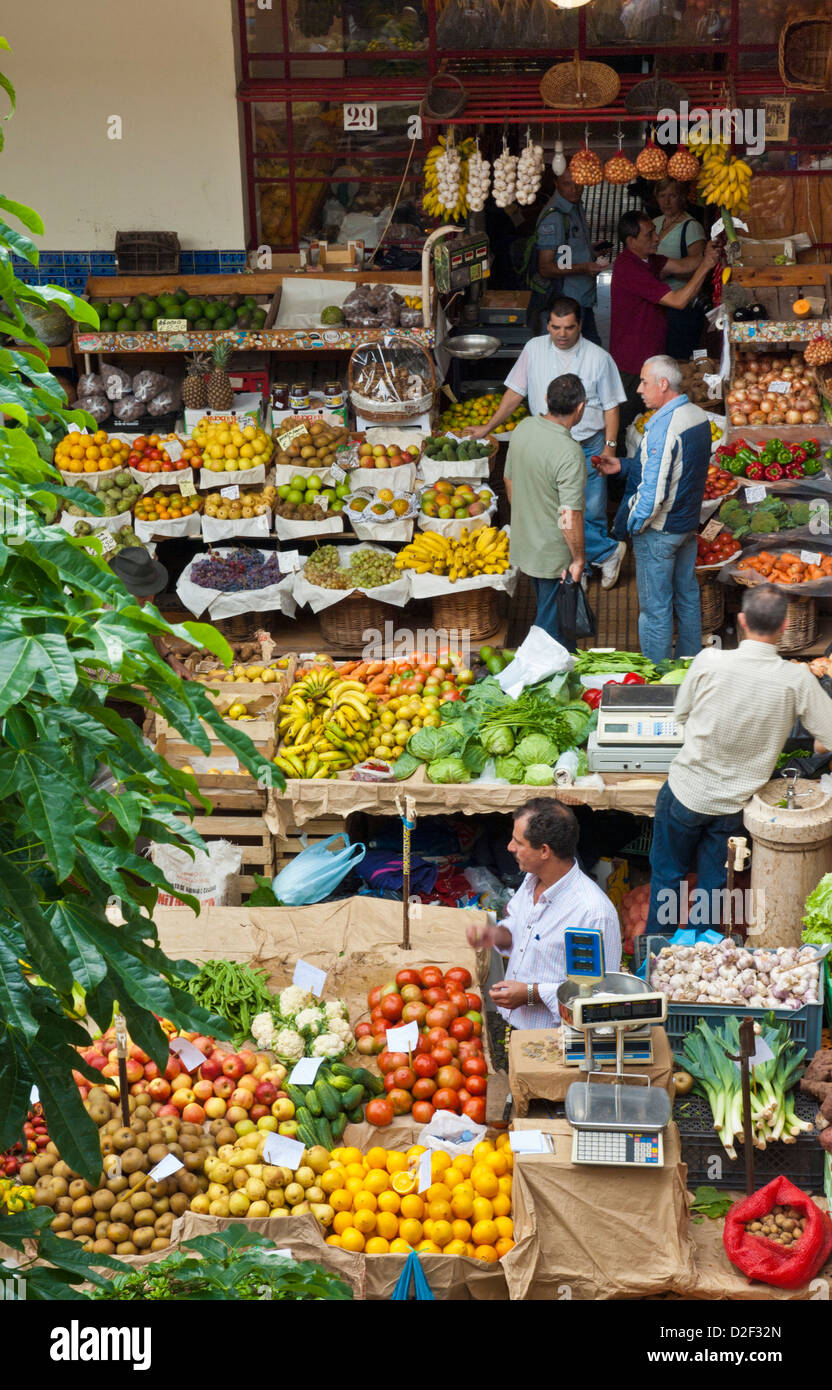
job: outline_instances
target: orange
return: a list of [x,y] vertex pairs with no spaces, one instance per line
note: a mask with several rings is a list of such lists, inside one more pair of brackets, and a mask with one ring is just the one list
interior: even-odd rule
[[498,1177],[490,1168],[484,1165],[476,1165],[471,1174],[474,1187],[479,1196],[490,1199],[499,1191]]
[[443,1183],[433,1183],[427,1190],[425,1195],[428,1203],[439,1201],[449,1203],[452,1197],[452,1191]]
[[410,1147],[406,1152],[406,1156],[407,1160],[421,1156],[426,1150],[425,1146],[419,1145],[417,1144]]
[[475,1222],[483,1220],[489,1220],[493,1219],[494,1212],[492,1203],[487,1199],[478,1197],[474,1199],[473,1206],[473,1217]]
[[467,1242],[465,1252],[468,1257],[473,1258],[475,1253],[475,1247],[471,1242]]
[[456,1239],[449,1242],[443,1249],[443,1253],[447,1255],[459,1255],[464,1256],[467,1250],[466,1241]]
[[355,1212],[366,1210],[374,1213],[377,1209],[377,1200],[374,1194],[365,1190],[361,1190],[356,1193],[353,1204]]
[[477,1143],[473,1151],[473,1157],[476,1164],[482,1163],[488,1155],[495,1151],[495,1146],[490,1140],[485,1140]]
[[330,1204],[336,1212],[345,1212],[352,1209],[353,1201],[352,1193],[348,1190],[343,1188],[339,1188],[330,1193]]
[[347,1147],[337,1151],[340,1162],[345,1166],[351,1164],[361,1164],[362,1156],[359,1150],[354,1147]]
[[378,1146],[369,1150],[366,1156],[366,1161],[369,1168],[377,1168],[386,1169],[387,1163],[387,1150]]
[[468,1192],[458,1190],[454,1192],[451,1203],[451,1209],[454,1216],[460,1218],[468,1218],[474,1213],[474,1201]]
[[433,1235],[435,1224],[436,1224],[432,1219],[428,1218],[423,1223],[423,1236],[433,1241]]
[[[353,1225],[355,1229],[365,1236],[372,1233],[376,1228],[376,1215],[374,1211],[364,1209],[360,1209],[353,1214]],[[492,1223],[484,1223],[487,1225]]]
[[332,1234],[326,1237],[326,1242],[328,1245],[335,1246],[340,1248],[342,1244],[340,1235]]
[[505,1147],[509,1148],[510,1153],[510,1140],[508,1132],[504,1132],[499,1134],[496,1140],[496,1146],[498,1150]]
[[402,1200],[395,1192],[388,1190],[379,1194],[378,1199],[378,1211],[391,1214],[398,1214],[401,1208]]
[[442,1254],[441,1247],[437,1245],[430,1239],[425,1239],[419,1243],[416,1247],[417,1252],[422,1253],[427,1253]]
[[486,1165],[499,1177],[508,1171],[508,1163],[506,1155],[496,1150],[495,1153],[488,1155],[485,1161]]
[[365,1248],[365,1253],[369,1255],[385,1254],[389,1252],[390,1248],[388,1240],[375,1235],[367,1241]]
[[439,1150],[433,1152],[431,1156],[431,1172],[434,1176],[442,1173],[453,1165],[449,1154],[443,1151]]
[[452,1213],[451,1204],[446,1201],[433,1201],[428,1203],[428,1215],[434,1221],[439,1220],[446,1221],[450,1220]]
[[424,1214],[424,1202],[422,1198],[415,1194],[403,1196],[401,1204],[401,1214],[403,1218],[411,1218],[421,1221]]
[[357,1177],[363,1180],[365,1173],[365,1169],[362,1163],[351,1162],[345,1166],[345,1170],[347,1177]]
[[365,1243],[363,1235],[356,1228],[349,1226],[341,1234],[341,1243],[343,1248],[353,1252],[360,1252],[364,1250]]
[[489,1245],[494,1245],[500,1234],[494,1220],[482,1220],[477,1222],[473,1227],[472,1234],[472,1239],[476,1246]]
[[390,1253],[399,1254],[409,1254],[413,1247],[406,1241],[400,1238],[397,1238],[390,1242]]
[[452,1231],[454,1240],[461,1241],[464,1243],[470,1240],[472,1229],[470,1224],[467,1220],[457,1219],[452,1222]]
[[500,1238],[497,1242],[495,1247],[498,1258],[502,1259],[505,1254],[507,1254],[510,1249],[514,1247],[515,1243],[511,1238]]
[[386,1170],[374,1168],[365,1176],[364,1185],[366,1191],[377,1197],[389,1187],[389,1177]]
[[415,1247],[422,1238],[422,1226],[420,1221],[413,1219],[404,1219],[399,1224],[399,1238],[410,1245]]
[[511,1200],[509,1196],[502,1192],[498,1192],[492,1202],[494,1216],[503,1219],[507,1218],[511,1211]]
[[380,1211],[376,1217],[376,1230],[379,1236],[389,1241],[398,1234],[399,1224],[397,1216],[390,1212]]
[[443,1185],[452,1190],[460,1183],[464,1180],[467,1175],[462,1174],[455,1165],[446,1170],[442,1177],[442,1181]]
[[336,1168],[325,1171],[319,1178],[319,1185],[326,1194],[333,1194],[341,1188],[344,1180],[344,1174],[343,1169]]
[[513,1222],[508,1216],[497,1216],[492,1223],[496,1226],[499,1238],[512,1238],[514,1233]]
[[388,1174],[392,1175],[407,1170],[408,1164],[407,1156],[402,1152],[390,1150],[387,1155],[387,1159],[386,1166]]
[[499,1258],[498,1254],[495,1248],[490,1245],[481,1245],[474,1248],[474,1257],[482,1261],[492,1263],[497,1262]]
[[345,1190],[354,1198],[359,1192],[363,1191],[363,1178],[355,1177],[348,1177],[345,1183]]
[[352,1212],[342,1211],[337,1213],[333,1219],[332,1225],[336,1234],[341,1235],[344,1231],[352,1226]]
[[441,1247],[445,1247],[453,1238],[453,1232],[450,1222],[446,1220],[438,1220],[434,1222],[432,1233],[430,1237],[435,1243]]
[[395,1192],[404,1196],[409,1193],[414,1193],[417,1185],[417,1180],[415,1174],[407,1171],[401,1171],[394,1174],[392,1180],[392,1187]]
[[498,1178],[498,1185],[499,1191],[510,1196],[512,1188],[512,1180],[511,1175],[507,1174]]

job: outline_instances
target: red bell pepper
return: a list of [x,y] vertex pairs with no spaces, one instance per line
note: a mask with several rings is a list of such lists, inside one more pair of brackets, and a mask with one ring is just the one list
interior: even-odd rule
[[770,482],[776,482],[781,480],[784,476],[784,468],[778,463],[771,463],[765,468],[764,473],[765,479]]
[[600,704],[602,696],[602,690],[598,689],[585,689],[582,694],[581,698],[593,710],[597,709]]
[[642,685],[646,684],[645,678],[638,674],[633,672],[629,672],[625,674],[621,683],[625,685]]

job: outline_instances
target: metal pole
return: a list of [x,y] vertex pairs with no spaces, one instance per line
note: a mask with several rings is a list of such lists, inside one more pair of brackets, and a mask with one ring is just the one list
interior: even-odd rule
[[129,1128],[130,1122],[128,1083],[126,1066],[127,1054],[127,1035],[126,1020],[122,1014],[116,1014],[114,1024],[116,1039],[117,1059],[120,1097],[123,1125]]
[[403,936],[401,949],[410,951],[410,885],[411,863],[411,834],[415,826],[415,802],[411,796],[406,796],[403,803],[401,797],[397,797],[396,802],[397,809],[402,821],[403,835],[402,863],[403,895]]
[[751,1106],[751,1092],[750,1059],[755,1051],[754,1019],[746,1018],[741,1023],[739,1029],[740,1051],[738,1056],[726,1053],[730,1060],[738,1062],[740,1066],[743,1109],[743,1137],[745,1156],[746,1182],[746,1195],[751,1196],[755,1190],[752,1117]]

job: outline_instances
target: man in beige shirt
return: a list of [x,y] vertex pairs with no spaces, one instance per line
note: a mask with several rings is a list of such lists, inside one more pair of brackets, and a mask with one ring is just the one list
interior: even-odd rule
[[[816,740],[816,753],[832,748],[832,703],[806,665],[784,661],[776,651],[786,625],[787,599],[776,587],[766,584],[747,591],[738,620],[742,640],[737,650],[704,649],[695,658],[677,696],[672,717],[684,727],[684,745],[669,767],[668,780],[657,797],[651,853],[651,895],[646,932],[669,932],[679,925],[678,895],[681,881],[691,869],[697,872],[697,903],[720,904],[726,880],[727,838],[742,831],[742,810],[753,794],[771,779],[778,755],[798,718]],[[692,927],[720,926],[700,913]]]

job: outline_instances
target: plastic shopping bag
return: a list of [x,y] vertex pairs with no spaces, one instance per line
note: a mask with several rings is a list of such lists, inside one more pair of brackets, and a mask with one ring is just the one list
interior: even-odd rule
[[[796,1289],[808,1283],[823,1265],[832,1250],[832,1223],[828,1214],[822,1211],[808,1195],[781,1176],[731,1208],[726,1217],[723,1235],[724,1247],[730,1261],[751,1279],[781,1288]],[[807,1217],[807,1224],[802,1236],[788,1249],[764,1238],[750,1233],[745,1229],[746,1224],[766,1215],[778,1204],[792,1207]]]
[[[347,834],[335,834],[322,842],[308,847],[299,854],[274,877],[272,884],[273,892],[280,902],[289,906],[306,905],[323,901],[334,891],[354,866],[364,858],[366,847],[362,844],[351,845]],[[337,839],[344,839],[344,848],[331,853],[328,847]]]
[[517,698],[525,687],[535,684],[557,673],[571,671],[576,659],[541,627],[533,626],[517,651],[514,659],[500,673],[496,678],[502,690],[513,699]]
[[560,583],[557,595],[556,605],[558,629],[568,647],[574,648],[577,639],[595,635],[597,628],[596,619],[589,605],[581,585],[576,583],[568,572]]
[[434,1301],[434,1297],[421,1266],[418,1256],[415,1251],[411,1251],[391,1296],[392,1300],[403,1301],[408,1299],[412,1278],[413,1284],[415,1301]]

